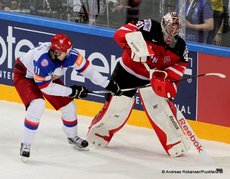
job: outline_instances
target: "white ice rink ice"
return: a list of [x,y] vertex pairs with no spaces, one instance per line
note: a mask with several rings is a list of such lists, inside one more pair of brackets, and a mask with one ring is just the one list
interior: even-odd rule
[[[107,148],[99,149],[91,147],[89,151],[78,151],[73,149],[68,143],[62,129],[62,123],[60,119],[60,112],[50,110],[46,110],[45,114],[41,120],[40,125],[33,144],[31,148],[31,158],[26,164],[20,160],[19,151],[23,128],[24,116],[25,114],[23,105],[4,101],[0,101],[0,179],[161,179],[165,178],[172,179],[176,179],[180,178],[187,179],[207,179],[227,179],[230,175],[230,145],[216,142],[201,140],[203,145],[216,162],[213,166],[203,163],[196,151],[193,149],[183,156],[178,158],[172,158],[168,157],[162,148],[153,130],[149,129],[134,127],[127,125],[118,133],[115,136]],[[91,121],[91,117],[78,116],[79,126],[79,135],[85,139],[88,127]],[[223,173],[209,173],[221,169],[223,169]],[[187,173],[189,172],[199,172],[197,173]]]

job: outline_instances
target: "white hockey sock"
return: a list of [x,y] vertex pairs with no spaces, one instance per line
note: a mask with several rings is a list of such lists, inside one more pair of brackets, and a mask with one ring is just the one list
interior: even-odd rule
[[34,137],[35,134],[39,125],[40,120],[44,112],[45,108],[45,101],[42,99],[34,99],[30,104],[28,108],[26,113],[26,117],[24,121],[24,133],[22,141],[22,143],[31,144],[32,144]]
[[70,138],[76,137],[78,135],[77,130],[77,120],[71,121],[66,121],[63,119],[62,118],[63,124],[63,130],[67,137]]
[[72,138],[77,136],[77,128],[78,124],[77,126],[78,121],[77,123],[76,109],[76,105],[73,101],[71,102],[65,106],[61,108],[62,114],[63,128],[64,132],[68,138]]
[[31,145],[34,139],[34,137],[36,133],[37,130],[32,130],[25,127],[24,128],[24,132],[22,142],[23,143]]

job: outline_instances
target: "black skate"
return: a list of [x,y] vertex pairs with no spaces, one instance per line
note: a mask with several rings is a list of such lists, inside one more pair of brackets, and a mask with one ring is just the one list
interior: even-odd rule
[[88,142],[85,140],[80,138],[80,137],[77,136],[73,138],[68,138],[68,142],[72,145],[73,145],[75,149],[82,150],[88,150],[87,145],[88,147]]
[[27,161],[27,160],[30,156],[30,145],[29,144],[21,143],[20,153],[21,157],[21,159],[23,162]]

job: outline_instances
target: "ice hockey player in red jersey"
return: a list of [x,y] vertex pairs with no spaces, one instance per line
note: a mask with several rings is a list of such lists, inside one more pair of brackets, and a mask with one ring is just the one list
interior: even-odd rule
[[51,40],[51,42],[42,43],[38,46],[30,50],[24,55],[16,59],[14,71],[14,85],[20,97],[26,108],[26,114],[24,122],[24,134],[21,145],[20,152],[20,156],[27,158],[30,156],[30,147],[33,141],[36,132],[39,126],[39,123],[45,109],[45,97],[56,110],[60,109],[62,114],[61,118],[63,123],[63,129],[70,144],[77,148],[84,148],[88,146],[88,142],[80,138],[77,133],[77,126],[78,122],[76,114],[76,105],[73,100],[75,98],[84,98],[87,96],[88,92],[87,88],[82,86],[76,86],[76,85],[69,87],[65,86],[59,78],[64,75],[65,71],[69,68],[72,68],[85,77],[89,79],[94,83],[114,92],[119,91],[118,86],[112,81],[110,81],[95,70],[90,62],[86,59],[76,50],[72,48],[72,41],[64,34],[56,34]]
[[[179,35],[181,28],[181,22],[179,16],[174,12],[170,12],[163,17],[160,23],[151,19],[140,20],[134,23],[128,23],[117,29],[114,35],[114,39],[123,50],[122,58],[117,64],[110,79],[117,83],[121,89],[133,88],[145,85],[151,83],[151,87],[142,88],[138,90],[139,95],[142,101],[143,107],[151,124],[167,154],[171,156],[180,156],[189,149],[186,138],[178,125],[175,121],[176,111],[173,100],[176,96],[179,83],[171,81],[181,79],[188,64],[188,51],[185,41]],[[97,116],[93,120],[89,128],[87,137],[88,141],[97,146],[104,147],[108,145],[115,133],[123,127],[128,119],[135,102],[134,96],[136,93],[136,89],[128,91],[124,91],[121,96],[116,96],[110,94],[106,95],[106,102],[103,108]]]

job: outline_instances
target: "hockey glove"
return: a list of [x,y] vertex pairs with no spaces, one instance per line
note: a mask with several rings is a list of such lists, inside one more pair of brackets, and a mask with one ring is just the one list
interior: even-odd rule
[[143,62],[143,63],[147,62],[147,60],[148,58],[153,56],[154,54],[154,53],[150,47],[148,46],[147,45],[148,53],[149,54],[135,53],[137,52],[132,50],[131,57],[133,60],[133,61],[138,62]]
[[105,89],[111,92],[113,96],[114,95],[120,96],[122,93],[122,92],[119,86],[115,81],[111,80],[108,85]]
[[73,98],[77,98],[78,99],[87,97],[88,93],[88,91],[86,87],[82,86],[78,86],[75,85],[70,87],[72,89],[72,93],[67,97]]
[[141,32],[139,31],[135,31],[137,32],[131,32],[126,34],[125,36],[127,43],[129,46],[131,50],[131,58],[136,62],[146,62],[149,56],[153,56],[154,54],[153,50],[148,45],[145,40]]
[[174,82],[170,82],[167,78],[167,72],[159,70],[157,70],[152,73],[151,84],[152,87],[155,93],[159,96],[167,98],[175,98],[177,91],[177,87],[175,83]]

